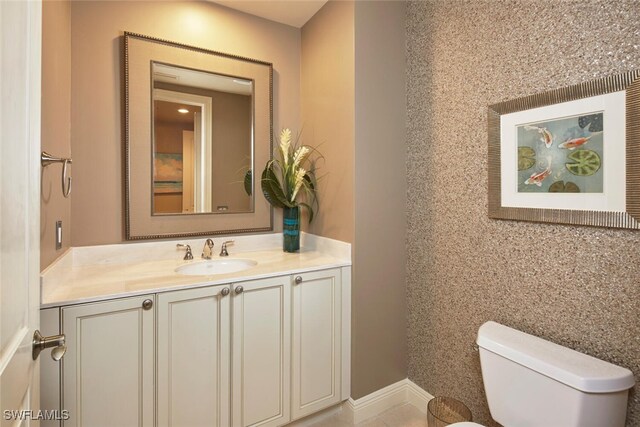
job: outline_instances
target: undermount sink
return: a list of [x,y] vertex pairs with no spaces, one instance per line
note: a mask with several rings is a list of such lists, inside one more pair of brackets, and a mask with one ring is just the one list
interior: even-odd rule
[[258,262],[248,259],[219,259],[215,260],[209,260],[186,265],[176,268],[176,273],[184,275],[211,275],[231,273],[245,270],[255,266]]

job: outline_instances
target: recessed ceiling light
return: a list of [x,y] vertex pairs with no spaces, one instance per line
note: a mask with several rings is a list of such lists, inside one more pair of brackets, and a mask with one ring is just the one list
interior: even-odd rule
[[181,108],[177,110],[180,113],[185,114],[189,113],[189,110],[184,108]]

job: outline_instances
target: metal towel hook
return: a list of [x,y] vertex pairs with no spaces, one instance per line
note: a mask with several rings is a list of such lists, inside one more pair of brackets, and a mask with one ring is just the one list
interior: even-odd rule
[[67,199],[71,191],[72,177],[67,177],[67,168],[68,164],[72,164],[72,158],[61,158],[55,157],[48,153],[44,151],[41,154],[41,163],[42,167],[46,167],[53,163],[63,163],[62,174],[62,192],[64,197]]

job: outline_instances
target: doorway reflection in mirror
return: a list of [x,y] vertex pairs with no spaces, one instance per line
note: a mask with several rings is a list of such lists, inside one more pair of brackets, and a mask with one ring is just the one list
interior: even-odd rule
[[253,82],[247,79],[188,69],[154,62],[152,66],[153,95],[153,214],[232,213],[249,212],[253,209],[252,182],[246,189],[245,178],[252,166],[253,132]]

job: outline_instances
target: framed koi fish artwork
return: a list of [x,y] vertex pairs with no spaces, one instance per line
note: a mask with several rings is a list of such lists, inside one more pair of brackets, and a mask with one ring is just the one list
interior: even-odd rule
[[489,218],[636,229],[640,229],[640,70],[491,105],[488,110]]

